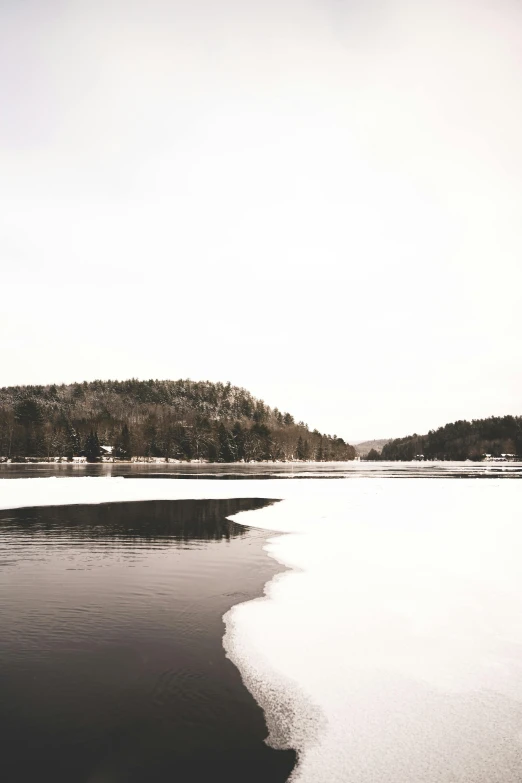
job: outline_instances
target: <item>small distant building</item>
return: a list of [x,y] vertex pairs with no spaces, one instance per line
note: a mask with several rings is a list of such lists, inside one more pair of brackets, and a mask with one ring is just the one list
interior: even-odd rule
[[114,447],[110,446],[101,445],[100,447],[102,454],[101,452],[101,457],[102,461],[113,461],[113,448]]

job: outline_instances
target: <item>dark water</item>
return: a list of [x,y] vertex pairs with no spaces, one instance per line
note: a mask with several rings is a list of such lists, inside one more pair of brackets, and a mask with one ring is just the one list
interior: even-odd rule
[[204,781],[278,783],[286,780],[295,762],[294,753],[271,750],[263,742],[267,732],[261,710],[241,682],[240,675],[223,651],[223,614],[236,603],[258,596],[278,567],[262,550],[263,534],[226,520],[227,515],[268,504],[261,500],[185,500],[24,509],[0,512],[0,748],[1,778],[8,783],[51,781],[55,783],[177,783]]
[[376,462],[354,461],[331,463],[214,463],[210,464],[196,463],[124,463],[80,464],[54,463],[0,464],[0,479],[13,478],[102,476],[107,477],[174,479],[209,479],[226,480],[249,479],[320,479],[377,478],[510,478],[522,478],[522,462],[421,462]]

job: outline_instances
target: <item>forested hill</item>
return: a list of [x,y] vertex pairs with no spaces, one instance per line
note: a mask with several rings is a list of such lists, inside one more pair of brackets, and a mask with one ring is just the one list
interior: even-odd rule
[[296,423],[291,414],[271,408],[245,390],[227,383],[195,382],[189,380],[165,381],[156,380],[140,381],[134,379],[125,381],[95,381],[64,385],[8,387],[0,389],[0,456],[12,458],[61,456],[69,458],[83,454],[93,461],[100,457],[100,446],[112,446],[116,457],[126,460],[132,456],[167,457],[173,459],[203,459],[215,461],[315,459],[319,461],[355,459],[355,450],[340,438],[309,430],[303,422]]
[[522,457],[522,417],[505,416],[470,421],[456,421],[422,436],[415,434],[404,438],[392,440],[382,448],[381,458],[385,460],[410,460],[421,454],[428,459],[468,460],[481,460],[484,454],[491,454],[494,458],[506,454],[517,454]]

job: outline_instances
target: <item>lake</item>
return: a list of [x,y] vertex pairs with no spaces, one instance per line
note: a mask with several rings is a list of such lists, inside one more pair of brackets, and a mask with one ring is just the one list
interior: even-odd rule
[[313,463],[302,462],[290,463],[166,463],[162,462],[140,463],[109,463],[94,464],[46,463],[18,464],[0,463],[0,479],[40,477],[78,477],[82,476],[168,479],[175,478],[217,480],[311,478],[334,478],[338,479],[355,478],[434,478],[438,477],[455,478],[501,478],[522,477],[522,462],[421,462],[375,462],[353,461],[347,462]]
[[0,512],[0,593],[2,597],[2,633],[0,637],[0,744],[4,779],[12,783],[47,780],[59,783],[225,780],[286,781],[296,754],[269,749],[264,743],[266,729],[262,712],[243,684],[237,669],[225,656],[222,641],[224,630],[222,616],[233,604],[262,595],[264,585],[280,568],[261,551],[266,536],[225,519],[231,514],[266,505],[266,500],[189,500],[36,508]]

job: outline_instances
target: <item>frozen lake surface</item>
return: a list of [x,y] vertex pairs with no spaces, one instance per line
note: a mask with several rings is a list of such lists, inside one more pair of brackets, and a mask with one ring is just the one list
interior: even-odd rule
[[82,476],[99,477],[160,478],[225,479],[229,480],[254,478],[258,479],[279,478],[284,479],[307,478],[332,478],[435,477],[464,478],[522,477],[522,463],[493,461],[489,462],[425,462],[421,461],[405,462],[378,462],[352,461],[348,462],[314,463],[308,462],[284,463],[280,462],[248,463],[169,463],[161,462],[139,463],[118,463],[86,464],[56,463],[0,464],[0,479],[40,477],[78,477]]
[[297,482],[270,476],[225,481],[179,478],[175,481],[123,478],[6,479],[0,483],[0,507],[12,507],[183,498],[280,498],[284,502],[237,515],[236,522],[288,534],[268,539],[268,554],[293,570],[278,575],[267,585],[265,598],[237,604],[226,614],[225,648],[265,713],[273,746],[296,748],[300,759],[292,780],[307,783],[518,783],[522,778],[522,492],[519,465],[493,465],[457,465],[449,476],[417,473],[433,463],[419,463],[410,467],[394,464],[402,477],[350,473],[350,480],[320,480],[301,474]]

